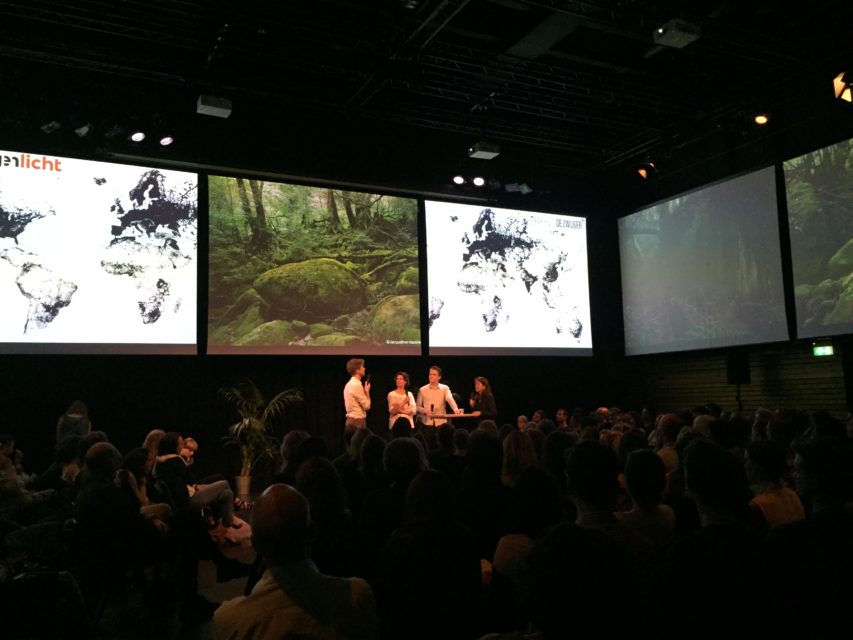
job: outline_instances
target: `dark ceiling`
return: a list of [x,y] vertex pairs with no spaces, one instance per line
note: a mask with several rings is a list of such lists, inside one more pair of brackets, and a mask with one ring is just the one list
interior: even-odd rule
[[[14,0],[0,2],[0,145],[69,155],[177,161],[228,172],[240,170],[442,194],[513,201],[523,205],[599,209],[637,205],[758,166],[765,165],[853,135],[853,106],[834,100],[831,79],[850,62],[853,3],[814,0],[791,11],[775,0],[706,1],[408,0],[274,2],[205,0]],[[656,45],[652,31],[675,17],[698,26],[702,35],[682,48]],[[195,113],[200,93],[232,99],[233,113],[227,120]],[[467,147],[479,139],[498,143],[502,154],[491,161],[468,159]],[[481,189],[452,186],[450,176],[484,174],[492,181]],[[646,158],[654,159],[658,171],[646,182],[636,177],[636,166]],[[125,137],[134,126],[149,130],[148,141],[134,146]],[[153,139],[158,131],[172,131],[176,144],[163,151]],[[770,113],[771,123],[761,129],[750,120],[759,109]],[[529,194],[507,193],[506,184],[524,182],[534,191]],[[39,127],[54,120],[63,127],[47,135]],[[72,131],[89,122],[92,132],[82,139]]]

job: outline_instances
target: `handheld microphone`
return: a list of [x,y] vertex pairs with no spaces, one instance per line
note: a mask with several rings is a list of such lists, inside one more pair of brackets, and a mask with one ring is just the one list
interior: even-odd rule
[[430,411],[434,411],[434,404],[431,404],[430,407]]

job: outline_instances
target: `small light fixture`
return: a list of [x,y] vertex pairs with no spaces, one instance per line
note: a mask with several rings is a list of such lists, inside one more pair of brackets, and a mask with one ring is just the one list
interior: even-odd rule
[[50,134],[60,129],[61,129],[61,125],[58,121],[54,120],[41,125],[40,129],[46,134]]
[[130,141],[138,143],[144,141],[147,135],[142,131],[134,131],[129,137]]
[[92,125],[89,122],[79,127],[74,130],[75,133],[78,137],[83,138],[90,134],[93,129]]
[[472,181],[473,185],[477,187],[481,187],[485,185],[485,180],[482,176],[477,176],[472,179]]
[[166,135],[161,138],[159,142],[160,145],[166,147],[164,146],[169,146],[174,143],[174,139],[171,135]]
[[452,179],[453,183],[457,185],[461,185],[465,184],[466,180],[465,179],[462,175],[455,175]]
[[766,125],[769,121],[769,116],[765,113],[759,113],[755,115],[754,120],[755,123],[760,126]]
[[644,180],[649,178],[656,170],[656,166],[651,160],[646,160],[638,166],[637,171],[638,175]]
[[851,86],[853,86],[853,82],[847,78],[847,72],[841,72],[835,77],[833,82],[834,86],[834,92],[837,99],[845,101],[849,103],[853,102],[853,93],[851,93]]

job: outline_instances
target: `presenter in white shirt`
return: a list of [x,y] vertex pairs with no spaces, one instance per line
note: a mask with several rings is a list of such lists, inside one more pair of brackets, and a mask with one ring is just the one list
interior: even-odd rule
[[436,365],[429,368],[429,384],[422,386],[419,390],[416,404],[421,423],[430,426],[437,427],[448,422],[444,416],[448,414],[448,406],[452,412],[461,415],[462,411],[457,405],[448,386],[440,383],[442,372]]
[[360,358],[352,358],[347,363],[346,368],[351,377],[345,386],[343,392],[346,413],[345,432],[349,433],[366,427],[367,411],[371,408],[369,376],[362,382],[366,375],[365,361]]
[[398,418],[403,418],[407,419],[413,429],[414,427],[414,421],[413,417],[417,411],[415,399],[412,393],[408,391],[408,387],[410,380],[409,376],[406,372],[398,371],[395,375],[395,389],[389,392],[387,397],[389,413],[389,429],[392,428]]

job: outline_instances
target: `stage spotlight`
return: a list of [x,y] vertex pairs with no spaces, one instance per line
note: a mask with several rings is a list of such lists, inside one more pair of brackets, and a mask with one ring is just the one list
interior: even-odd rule
[[174,139],[171,135],[166,135],[160,139],[159,144],[164,147],[173,144],[174,140]]
[[482,176],[477,176],[472,179],[472,181],[473,185],[477,187],[481,187],[485,185],[485,180]]
[[765,125],[769,122],[769,118],[767,114],[763,113],[758,113],[754,118],[754,122],[758,125],[762,126]]
[[144,141],[147,135],[142,131],[135,131],[129,137],[131,141],[138,143]]
[[60,129],[61,129],[61,125],[58,121],[54,120],[44,124],[39,128],[45,133],[50,134]]
[[452,179],[453,183],[457,185],[461,185],[465,184],[466,180],[465,179],[462,175],[455,175]]
[[845,101],[849,103],[853,101],[853,93],[851,93],[851,86],[853,86],[853,81],[847,78],[847,72],[842,72],[835,77],[833,82],[834,86],[834,92],[837,99]]
[[83,138],[90,134],[92,132],[93,128],[89,122],[79,127],[74,130],[75,133],[78,137]]
[[656,171],[656,167],[654,163],[650,160],[646,160],[638,166],[637,171],[638,175],[643,179],[647,179]]

